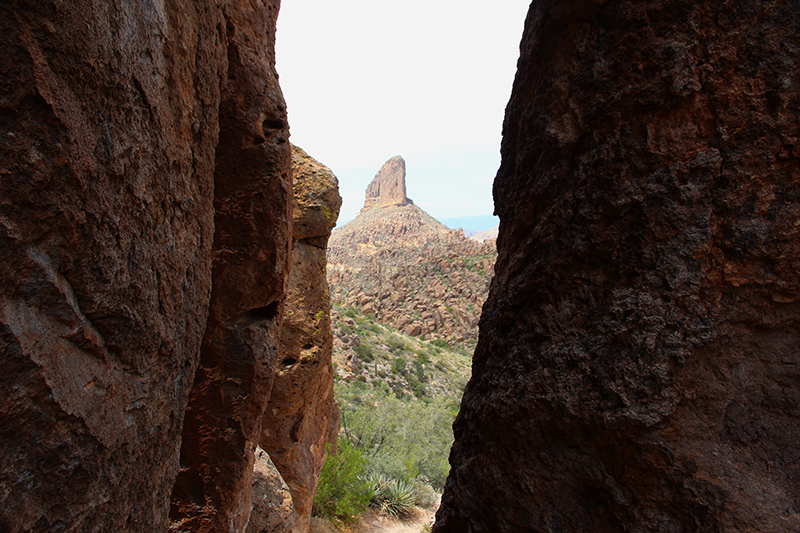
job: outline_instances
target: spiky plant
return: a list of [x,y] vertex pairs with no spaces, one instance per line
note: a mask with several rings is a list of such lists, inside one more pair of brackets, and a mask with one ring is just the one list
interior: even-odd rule
[[369,476],[368,480],[374,493],[371,503],[372,506],[378,508],[381,513],[400,519],[405,519],[410,517],[416,501],[416,491],[414,486],[401,480],[393,479],[388,479],[381,475],[374,474]]

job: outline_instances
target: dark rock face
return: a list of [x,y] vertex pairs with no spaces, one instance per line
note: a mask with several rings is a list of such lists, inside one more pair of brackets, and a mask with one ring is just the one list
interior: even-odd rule
[[186,517],[200,506],[205,514],[230,518],[218,531],[240,528],[246,520],[253,442],[265,402],[272,371],[290,239],[290,158],[284,107],[272,66],[272,38],[278,1],[84,2],[70,0],[59,2],[3,2],[0,12],[0,328],[0,531],[166,531],[170,496],[178,470],[181,428],[202,346],[203,355],[184,432],[184,483],[176,490],[176,517]]
[[495,183],[496,210],[501,220],[496,275],[483,313],[473,371],[455,427],[452,467],[434,532],[577,531],[699,532],[800,530],[800,310],[798,218],[800,214],[800,78],[800,14],[794,2],[692,2],[676,1],[560,2],[544,0],[532,3],[521,47],[521,60],[504,126],[503,161]]
[[180,460],[181,469],[172,496],[172,531],[241,531],[247,524],[250,512],[254,446],[258,441],[262,414],[269,398],[277,359],[284,294],[284,279],[288,273],[291,241],[291,157],[285,107],[274,66],[274,40],[278,1],[232,3],[223,7],[227,49],[227,81],[223,83],[220,107],[220,134],[216,154],[214,203],[215,223],[210,310],[200,360],[186,414]]
[[[4,2],[0,8],[0,130],[0,373],[0,530],[5,531],[149,531],[166,529],[169,492],[177,471],[181,424],[208,310],[213,222],[213,173],[218,125],[219,78],[223,65],[214,16],[200,16],[205,3],[173,2],[163,11],[128,0],[108,9],[89,2]],[[185,30],[167,40],[179,19],[185,22]]]
[[379,207],[396,206],[401,206],[413,204],[413,201],[406,197],[407,192],[405,180],[406,172],[404,159],[400,156],[395,156],[384,163],[384,164],[368,186],[365,193],[365,202],[363,210]]

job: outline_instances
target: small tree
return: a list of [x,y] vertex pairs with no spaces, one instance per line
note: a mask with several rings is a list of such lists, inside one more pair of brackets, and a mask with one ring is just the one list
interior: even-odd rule
[[364,471],[367,461],[363,456],[361,451],[355,448],[346,436],[339,436],[337,443],[337,452],[329,454],[321,473],[314,500],[312,511],[315,516],[321,516],[343,523],[351,523],[365,510],[373,495],[369,483],[363,479]]

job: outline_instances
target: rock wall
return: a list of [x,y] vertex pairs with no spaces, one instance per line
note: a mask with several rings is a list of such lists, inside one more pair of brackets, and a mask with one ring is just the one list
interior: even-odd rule
[[251,508],[251,492],[255,446],[258,441],[262,414],[269,399],[278,353],[284,294],[291,242],[291,157],[285,106],[275,70],[274,41],[278,1],[229,3],[223,7],[227,64],[220,104],[220,134],[216,154],[214,202],[215,220],[210,311],[184,425],[179,474],[172,494],[171,531],[241,531],[247,525]]
[[[278,0],[199,0],[87,2],[5,2],[0,5],[0,261],[0,466],[0,531],[165,531],[171,493],[178,469],[184,413],[192,390],[190,413],[183,434],[182,481],[173,495],[178,526],[239,531],[249,510],[249,468],[274,364],[290,240],[290,157],[285,112],[273,66],[273,40]],[[201,516],[207,523],[179,522]]]
[[[213,174],[218,125],[219,80],[224,64],[217,32],[218,14],[203,15],[204,3],[174,2],[160,10],[127,0],[108,7],[74,0],[70,2],[4,2],[0,7],[1,76],[0,91],[0,371],[3,375],[0,393],[0,531],[97,531],[166,529],[169,492],[177,471],[181,424],[208,312],[213,234]],[[175,35],[178,19],[185,27]]]
[[337,220],[342,201],[338,191],[338,180],[330,170],[306,154],[302,149],[293,146],[294,196],[292,263],[287,285],[286,309],[279,343],[280,361],[277,367],[271,398],[263,419],[260,446],[267,452],[289,488],[296,516],[295,533],[308,532],[313,499],[321,470],[327,456],[326,444],[335,440],[339,427],[339,412],[333,394],[332,339],[330,316],[331,301],[326,278],[326,249],[329,236]]
[[649,0],[645,1],[534,1],[526,22],[517,74],[504,125],[501,166],[494,187],[496,210],[501,220],[496,273],[482,317],[473,370],[456,423],[450,473],[434,529],[435,533],[524,531],[771,532],[800,530],[800,301],[799,267],[800,157],[800,15],[795,2]]

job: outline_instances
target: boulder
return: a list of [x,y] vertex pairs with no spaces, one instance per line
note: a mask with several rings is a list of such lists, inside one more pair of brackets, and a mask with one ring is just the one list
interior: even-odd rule
[[252,504],[249,521],[245,533],[293,533],[296,520],[295,513],[293,506],[291,492],[267,453],[262,448],[256,448],[252,489]]

